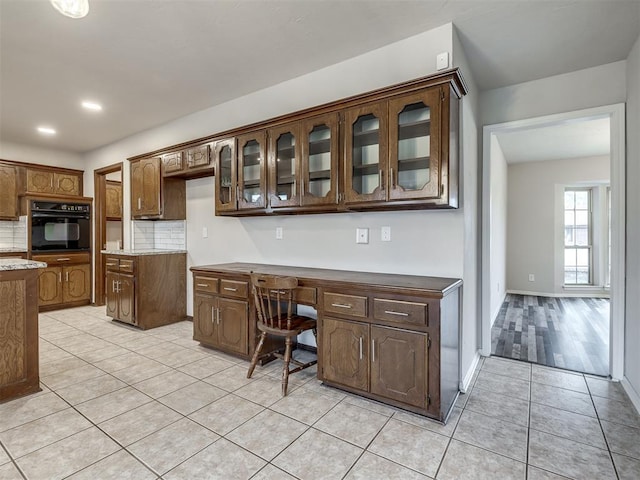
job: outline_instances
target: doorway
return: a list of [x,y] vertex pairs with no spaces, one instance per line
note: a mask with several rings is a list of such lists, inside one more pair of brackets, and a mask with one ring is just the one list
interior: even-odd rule
[[[588,120],[596,121],[606,119],[608,126],[610,156],[609,177],[610,181],[611,229],[610,246],[611,277],[609,281],[611,296],[609,311],[610,327],[608,334],[609,358],[607,373],[615,379],[621,379],[624,354],[624,220],[625,216],[624,167],[624,104],[614,105],[523,120],[494,125],[485,126],[483,133],[483,187],[482,294],[482,355],[491,355],[492,339],[492,327],[501,310],[507,291],[514,288],[507,286],[506,275],[500,276],[500,268],[506,269],[506,226],[501,232],[500,227],[506,220],[506,214],[496,208],[502,204],[506,210],[506,161],[499,159],[500,149],[497,136],[504,133],[525,131],[529,129],[542,129],[555,126],[565,126]],[[562,236],[564,231],[562,220],[563,185],[556,185],[555,197],[560,204],[560,225],[556,225],[556,230],[560,237],[552,262],[563,262]],[[562,269],[551,280],[562,285],[566,284]],[[534,274],[529,271],[518,274],[525,281],[534,282]],[[517,290],[533,290],[514,293],[535,295],[535,288],[526,289],[521,285]],[[552,243],[554,239],[545,236],[541,241]],[[528,302],[540,303],[538,299],[527,299]],[[527,255],[527,251],[521,251],[521,255]],[[503,189],[499,187],[501,182],[505,185]],[[561,295],[550,295],[562,297],[573,295]],[[516,299],[514,306],[519,304]]]
[[105,283],[105,256],[100,252],[105,249],[114,250],[121,250],[123,241],[122,207],[123,203],[122,190],[122,175],[123,163],[117,163],[94,171],[95,231],[94,243],[95,257],[95,281],[94,290],[95,294],[94,303],[97,306],[105,305],[106,288]]

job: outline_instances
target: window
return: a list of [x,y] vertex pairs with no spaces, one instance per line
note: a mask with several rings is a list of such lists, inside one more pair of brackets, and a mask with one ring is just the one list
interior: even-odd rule
[[593,268],[592,263],[592,241],[593,237],[591,215],[592,193],[591,189],[567,188],[564,194],[564,285],[592,285]]

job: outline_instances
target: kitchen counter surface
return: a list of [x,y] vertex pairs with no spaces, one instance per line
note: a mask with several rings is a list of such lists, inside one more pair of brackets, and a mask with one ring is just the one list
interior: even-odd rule
[[46,268],[47,264],[43,262],[29,260],[9,258],[4,259],[0,259],[0,271],[19,270],[31,269]]
[[131,256],[150,255],[173,254],[178,254],[187,253],[187,250],[170,250],[148,249],[140,249],[128,250],[101,250],[102,254],[120,255]]
[[8,247],[3,247],[1,248],[0,249],[0,253],[27,253],[27,249],[26,248]]

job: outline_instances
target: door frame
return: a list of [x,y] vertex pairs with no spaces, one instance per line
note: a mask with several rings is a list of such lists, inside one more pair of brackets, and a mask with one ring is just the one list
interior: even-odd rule
[[95,229],[94,242],[94,251],[95,255],[94,262],[95,267],[94,284],[94,306],[101,306],[105,305],[105,299],[104,278],[105,274],[104,265],[104,259],[101,250],[106,249],[106,178],[108,174],[120,171],[123,175],[123,162],[119,162],[99,169],[94,170],[94,225]]
[[488,357],[491,353],[491,329],[493,321],[490,302],[491,288],[491,274],[489,266],[491,265],[491,187],[491,137],[498,133],[535,127],[542,127],[581,119],[610,118],[610,141],[611,231],[610,327],[609,364],[611,378],[618,381],[623,377],[624,367],[625,280],[625,230],[626,226],[625,195],[625,103],[604,106],[484,126],[483,131],[482,213],[482,246],[481,293],[481,354]]

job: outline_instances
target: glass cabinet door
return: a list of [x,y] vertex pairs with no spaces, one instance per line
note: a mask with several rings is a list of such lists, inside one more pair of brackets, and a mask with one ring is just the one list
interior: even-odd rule
[[305,120],[302,124],[302,205],[332,205],[338,203],[338,156],[339,152],[338,141],[338,113],[332,113]]
[[237,183],[235,149],[235,139],[230,139],[216,142],[214,152],[216,164],[215,178],[216,192],[216,212],[227,211],[233,211],[237,209],[236,200],[236,187]]
[[270,129],[268,133],[269,141],[269,203],[271,207],[296,206],[300,205],[300,162],[301,156],[299,128],[299,123],[282,126],[278,128]]
[[261,131],[237,137],[237,150],[238,161],[237,165],[238,185],[238,210],[243,209],[264,208],[266,204],[265,200],[266,194],[266,168],[265,151],[266,135],[265,131]]
[[345,114],[345,198],[347,203],[381,200],[386,200],[388,156],[388,130],[386,102],[379,102],[347,110]]
[[440,89],[436,88],[426,91],[389,100],[390,144],[390,155],[389,176],[390,184],[389,199],[427,198],[440,196],[440,111]]

